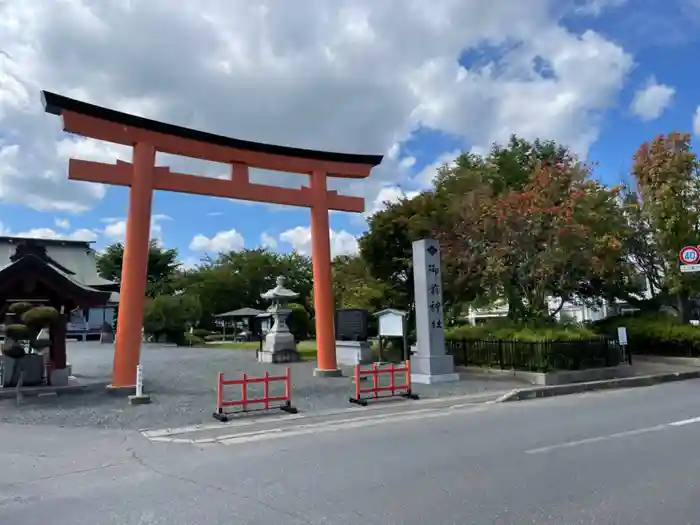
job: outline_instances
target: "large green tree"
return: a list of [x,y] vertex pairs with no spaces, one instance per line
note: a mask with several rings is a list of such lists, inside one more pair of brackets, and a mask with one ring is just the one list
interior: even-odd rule
[[441,207],[434,194],[429,192],[425,192],[413,198],[403,198],[394,203],[386,203],[385,209],[374,214],[368,219],[368,229],[359,240],[359,245],[362,259],[365,263],[371,276],[385,285],[388,302],[394,308],[411,310],[414,300],[412,262],[412,242],[419,239],[432,236],[436,230],[436,222],[440,220]]
[[487,154],[482,156],[467,152],[460,155],[451,166],[444,166],[438,169],[434,182],[436,191],[449,199],[451,195],[463,195],[472,191],[485,184],[493,195],[497,195],[513,190],[518,190],[530,183],[533,170],[540,164],[555,165],[561,162],[570,162],[575,158],[566,147],[555,142],[537,139],[531,142],[513,135],[505,145],[495,143]]
[[606,188],[590,178],[589,170],[570,155],[559,155],[555,162],[538,160],[533,163],[526,181],[519,180],[513,185],[494,185],[487,176],[470,193],[452,199],[450,213],[454,214],[453,227],[440,231],[446,255],[466,282],[465,291],[480,287],[482,295],[491,299],[502,298],[508,301],[510,317],[517,320],[545,319],[550,316],[548,298],[553,296],[565,301],[594,301],[607,293],[606,282],[620,280],[632,267],[625,262],[622,250],[622,238],[627,235],[623,214],[618,204],[618,190]]
[[[181,264],[178,260],[178,253],[177,249],[162,248],[155,240],[151,240],[149,248],[147,274],[148,283],[147,288],[147,295],[153,297],[165,293],[172,293]],[[119,283],[121,279],[124,253],[124,246],[119,242],[106,247],[104,251],[97,256],[97,268],[100,276],[105,279]]]
[[285,276],[285,287],[301,294],[298,302],[311,312],[310,300],[313,283],[310,258],[296,253],[280,254],[264,249],[252,249],[238,252],[223,253],[214,258],[205,259],[202,265],[195,269],[187,272],[181,281],[181,286],[185,293],[197,296],[202,304],[202,325],[212,325],[214,315],[245,307],[264,309],[270,305],[259,296],[274,286],[277,276]]
[[547,297],[557,296],[570,301],[593,302],[602,297],[615,297],[631,287],[631,267],[624,258],[623,242],[629,234],[617,188],[607,188],[591,179],[589,168],[579,161],[567,148],[552,141],[527,141],[514,136],[504,145],[495,144],[485,156],[463,153],[450,165],[441,166],[436,175],[433,190],[424,192],[412,199],[403,199],[371,217],[368,231],[360,240],[361,253],[373,276],[388,285],[388,292],[395,304],[410,308],[412,304],[411,242],[423,237],[437,237],[443,248],[443,281],[446,311],[456,315],[467,304],[481,304],[504,298],[509,302],[512,317],[519,319],[549,317]]
[[346,255],[335,258],[332,265],[333,273],[334,295],[336,308],[361,308],[376,312],[384,307],[389,306],[387,294],[387,286],[381,281],[372,276],[366,263],[360,256],[352,256]]
[[184,342],[185,333],[188,328],[197,324],[201,315],[201,305],[198,298],[187,294],[178,294],[176,295],[160,295],[148,301],[144,309],[144,320],[143,325],[145,333],[156,338],[165,336],[168,341],[180,344]]
[[684,274],[680,272],[679,252],[685,245],[700,245],[700,164],[692,149],[690,134],[674,132],[667,135],[660,135],[640,147],[634,156],[632,172],[637,184],[637,193],[627,196],[637,214],[631,215],[637,234],[635,238],[636,244],[631,245],[632,256],[652,285],[652,291],[655,295],[653,306],[670,306],[676,309],[681,319],[685,322],[690,318],[690,300],[700,292],[700,277],[696,274]]

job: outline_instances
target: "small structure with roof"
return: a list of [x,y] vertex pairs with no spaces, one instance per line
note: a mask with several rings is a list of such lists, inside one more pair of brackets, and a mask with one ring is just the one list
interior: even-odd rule
[[105,306],[110,299],[111,291],[86,284],[78,273],[66,265],[64,260],[58,260],[49,252],[47,244],[52,242],[39,239],[2,237],[0,241],[0,248],[7,261],[0,269],[0,314],[3,319],[11,303],[23,302],[54,307],[59,313],[59,317],[50,328],[50,350],[49,355],[50,369],[54,371],[55,379],[52,375],[52,384],[57,387],[67,383],[68,377],[66,358],[66,347],[67,325],[70,314],[73,310]]
[[[269,331],[269,324],[270,314],[254,308],[245,307],[239,309],[215,315],[215,318],[223,329],[223,336],[225,340],[229,334],[234,339],[244,341],[254,339],[260,335]],[[232,333],[227,334],[227,325],[230,323],[232,327]],[[238,328],[244,329],[238,332]]]
[[91,247],[92,243],[85,241],[58,239],[47,239],[0,236],[0,269],[10,265],[10,260],[19,245],[28,242],[34,245],[43,247],[48,258],[61,268],[74,280],[90,288],[110,292],[108,301],[104,304],[87,307],[79,307],[70,312],[67,328],[68,337],[84,340],[92,336],[96,339],[100,336],[101,329],[106,322],[114,327],[114,319],[117,306],[119,302],[119,283],[104,279],[98,275],[96,253]]

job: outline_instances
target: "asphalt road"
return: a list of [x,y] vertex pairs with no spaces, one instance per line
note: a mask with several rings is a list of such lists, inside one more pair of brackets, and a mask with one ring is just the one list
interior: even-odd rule
[[697,525],[700,521],[700,380],[625,391],[614,391],[515,403],[446,408],[370,418],[322,427],[264,433],[241,440],[209,444],[154,443],[131,431],[0,425],[0,525],[47,523],[54,525],[119,525],[322,524],[421,524],[497,525],[514,524]]

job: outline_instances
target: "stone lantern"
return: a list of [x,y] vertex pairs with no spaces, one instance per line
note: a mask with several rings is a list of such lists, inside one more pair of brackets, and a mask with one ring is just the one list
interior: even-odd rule
[[279,363],[296,362],[300,360],[294,337],[286,323],[286,319],[293,312],[287,305],[292,301],[298,298],[299,294],[284,287],[285,278],[281,276],[276,279],[276,287],[262,294],[261,298],[271,301],[271,306],[266,310],[272,315],[273,325],[266,335],[262,350],[258,355],[258,361],[265,363]]

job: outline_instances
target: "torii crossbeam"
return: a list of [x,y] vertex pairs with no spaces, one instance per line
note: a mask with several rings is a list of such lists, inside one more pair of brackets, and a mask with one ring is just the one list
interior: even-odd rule
[[[305,207],[311,208],[312,257],[318,357],[316,375],[339,375],[335,350],[334,319],[328,210],[363,213],[365,199],[341,195],[327,189],[327,177],[363,179],[369,176],[371,169],[382,162],[382,155],[358,155],[310,150],[245,141],[208,133],[135,116],[43,91],[42,95],[45,111],[62,117],[64,131],[90,138],[133,147],[132,163],[120,162],[109,164],[73,159],[69,160],[69,179],[130,187],[112,384],[112,388],[134,388],[136,381],[136,368],[139,363],[143,312],[145,299],[151,212],[153,190],[160,190]],[[225,180],[171,172],[169,168],[154,166],[157,151],[223,163],[231,165],[230,179]],[[294,189],[251,183],[248,175],[250,167],[310,175],[310,185]]]

